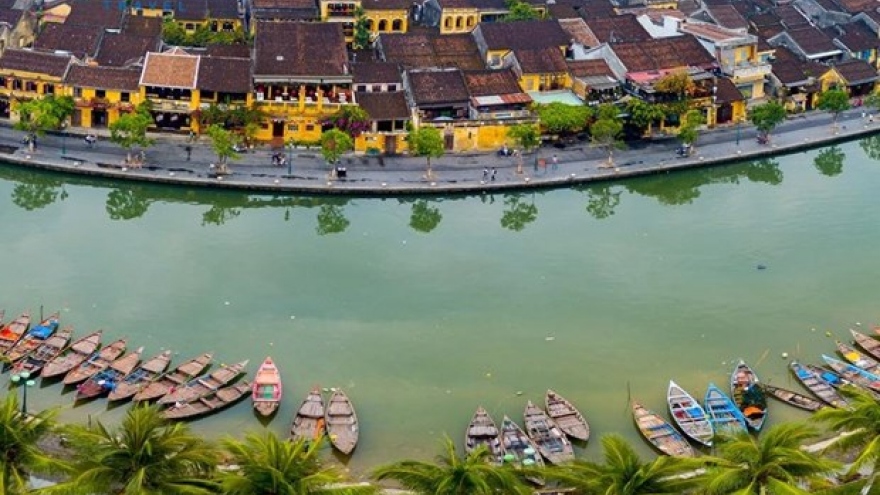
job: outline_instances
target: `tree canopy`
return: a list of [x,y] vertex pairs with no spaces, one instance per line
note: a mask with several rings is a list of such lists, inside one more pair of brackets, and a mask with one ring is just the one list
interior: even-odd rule
[[147,130],[152,123],[152,119],[146,110],[139,108],[138,111],[120,114],[119,118],[109,126],[110,132],[110,140],[125,149],[127,153],[127,161],[131,162],[131,149],[136,146],[141,147],[147,147],[153,144],[153,140],[147,137]]
[[227,164],[229,159],[234,159],[238,157],[235,147],[239,142],[238,137],[228,130],[217,124],[213,124],[207,128],[207,133],[211,140],[212,147],[218,158],[219,163],[223,166]]
[[337,128],[333,128],[323,132],[321,136],[321,152],[323,157],[328,163],[333,164],[337,163],[342,156],[353,149],[353,141],[351,136],[345,132]]
[[371,39],[371,34],[369,28],[369,23],[364,10],[360,5],[355,10],[354,14],[355,18],[353,39],[352,46],[355,49],[366,49],[370,47]]
[[786,111],[783,105],[775,101],[770,101],[753,107],[749,113],[748,118],[757,129],[760,132],[766,135],[773,131],[776,127],[784,121],[786,117]]
[[45,131],[59,129],[73,113],[75,109],[74,100],[69,96],[47,95],[41,98],[23,101],[18,103],[15,107],[15,111],[19,114],[19,120],[15,123],[14,128],[33,134],[43,134]]
[[820,92],[817,108],[824,111],[831,113],[835,123],[841,113],[849,109],[850,107],[849,97],[846,91],[838,89],[830,89],[821,93]]
[[592,109],[585,105],[569,105],[557,102],[546,104],[536,104],[534,108],[540,119],[541,126],[546,133],[555,134],[569,134],[581,131],[586,127],[588,122],[592,115]]
[[509,12],[504,18],[504,22],[524,21],[540,19],[538,12],[529,4],[521,0],[506,0],[506,4]]
[[613,151],[623,147],[623,142],[619,139],[623,129],[623,122],[618,108],[612,104],[603,104],[599,108],[596,114],[597,118],[589,127],[592,142],[595,146],[603,148],[608,151],[608,164],[613,164]]
[[444,139],[439,129],[432,127],[420,127],[411,130],[407,138],[408,140],[410,154],[414,156],[421,156],[426,158],[427,162],[427,169],[428,179],[432,177],[431,159],[443,156],[445,152]]

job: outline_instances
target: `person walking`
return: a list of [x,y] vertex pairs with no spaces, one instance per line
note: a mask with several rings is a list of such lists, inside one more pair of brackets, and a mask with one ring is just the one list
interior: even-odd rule
[[188,145],[185,146],[186,156],[186,161],[190,161],[191,160],[192,146]]
[[491,174],[491,181],[495,181],[496,177],[497,170],[493,166]]
[[482,181],[487,181],[489,177],[489,170],[488,168],[484,168],[482,176]]
[[558,168],[558,158],[556,154],[553,154],[552,157],[552,170],[557,170]]

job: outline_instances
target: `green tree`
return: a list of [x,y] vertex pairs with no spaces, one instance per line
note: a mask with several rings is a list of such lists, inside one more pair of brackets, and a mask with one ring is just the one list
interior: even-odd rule
[[557,102],[546,104],[538,104],[534,105],[534,109],[540,120],[541,126],[546,133],[553,134],[570,134],[582,131],[586,126],[592,115],[591,108],[585,105],[569,105]]
[[238,154],[235,150],[235,146],[239,143],[239,137],[223,127],[217,124],[213,124],[207,128],[207,133],[211,140],[213,149],[218,158],[218,173],[224,174],[228,172],[228,160],[238,158]]
[[846,156],[840,147],[835,145],[824,149],[818,153],[814,160],[814,165],[819,172],[824,175],[829,177],[833,177],[842,173],[844,160]]
[[318,495],[354,495],[375,493],[375,488],[369,486],[347,487],[333,487],[345,479],[337,470],[325,466],[320,457],[323,442],[307,442],[303,440],[289,441],[279,439],[272,431],[262,434],[248,434],[243,441],[228,439],[223,442],[223,447],[231,456],[232,464],[238,466],[238,470],[219,473],[217,479],[224,495]]
[[332,165],[336,164],[343,155],[353,149],[353,141],[350,135],[339,129],[334,128],[323,132],[320,139],[321,145],[321,152],[323,157],[328,163]]
[[147,131],[152,122],[150,115],[144,111],[136,111],[128,113],[122,113],[117,120],[110,125],[110,140],[126,150],[126,163],[132,163],[132,148],[136,146],[144,148],[148,147],[153,144],[153,140],[147,137]]
[[807,441],[816,437],[818,432],[813,428],[802,423],[791,422],[774,425],[757,438],[745,432],[721,442],[717,449],[718,457],[710,461],[703,489],[707,495],[725,495],[734,493],[745,495],[763,495],[769,493],[792,495],[807,495],[809,491],[797,487],[803,482],[814,489],[828,486],[826,476],[841,468],[839,463],[805,451],[801,448]]
[[147,212],[151,202],[140,187],[126,187],[115,189],[108,193],[105,208],[111,220],[129,220],[142,217]]
[[512,194],[505,197],[504,202],[505,207],[500,222],[502,227],[517,232],[521,231],[529,224],[533,222],[537,219],[538,209],[534,202],[528,203],[524,201],[522,194]]
[[697,110],[691,110],[686,113],[682,123],[678,131],[678,138],[682,143],[684,145],[688,147],[690,153],[693,153],[694,146],[699,136],[699,127],[706,123],[702,113]]
[[433,172],[431,162],[431,158],[438,158],[444,155],[445,151],[443,137],[438,129],[434,127],[421,127],[410,130],[407,138],[410,152],[413,156],[422,156],[426,158],[427,165],[426,174],[427,180],[433,180]]
[[684,71],[678,71],[663,76],[654,83],[653,87],[657,92],[666,94],[672,98],[665,98],[666,101],[662,104],[667,115],[676,115],[681,116],[687,113],[690,106],[690,99],[696,89],[696,85],[689,74]]
[[628,101],[626,105],[626,110],[629,115],[629,122],[640,129],[650,131],[651,127],[657,122],[662,121],[666,116],[666,110],[663,105],[648,102],[635,98]]
[[670,457],[657,457],[648,462],[643,461],[628,442],[622,437],[616,434],[609,434],[602,438],[604,464],[580,459],[568,464],[547,468],[543,473],[547,479],[557,481],[563,486],[573,488],[577,494],[634,495],[680,494],[701,486],[702,479],[698,476],[685,478],[680,475],[699,467],[699,460]]
[[537,11],[534,10],[530,4],[520,0],[506,0],[506,4],[508,9],[508,13],[504,18],[504,22],[510,22],[536,20],[540,18]]
[[317,220],[316,233],[319,235],[335,234],[344,232],[351,223],[345,216],[343,206],[335,204],[322,204],[317,214]]
[[74,425],[68,429],[67,436],[74,453],[73,469],[71,478],[53,488],[50,493],[91,493],[143,495],[196,495],[213,493],[210,478],[219,459],[217,450],[190,431],[189,427],[181,423],[168,424],[157,407],[137,405],[128,411],[120,426],[113,430],[107,428],[99,421],[89,426]]
[[175,46],[184,46],[188,45],[188,36],[185,30],[176,22],[170,17],[166,17],[163,22],[162,29],[162,37],[165,44]]
[[56,430],[55,418],[57,413],[53,410],[45,410],[26,418],[21,413],[16,390],[12,389],[0,403],[0,452],[4,453],[0,457],[0,493],[9,494],[27,493],[29,476],[33,474],[59,474],[67,471],[68,467],[64,462],[54,459],[40,448],[39,444]]
[[523,174],[523,165],[524,155],[530,152],[540,145],[540,136],[537,128],[531,124],[517,124],[509,128],[507,133],[508,137],[512,138],[521,151],[519,157],[516,173]]
[[[53,95],[48,95],[42,98],[23,101],[17,104],[14,108],[20,119],[14,124],[14,128],[26,132],[29,136],[42,135],[47,131],[61,128],[76,108],[73,99],[68,96],[57,97]],[[29,145],[30,152],[34,150],[34,140],[30,138]]]
[[344,105],[343,107],[324,122],[324,123],[349,134],[351,137],[356,137],[370,129],[371,119],[367,112],[359,106],[353,105]]
[[362,7],[358,6],[355,10],[354,14],[355,16],[353,41],[352,46],[355,49],[366,49],[370,47],[371,41],[371,33],[369,29],[369,23],[364,10]]
[[847,451],[857,450],[858,454],[849,468],[849,473],[854,473],[866,466],[872,466],[876,474],[877,462],[880,457],[880,403],[871,392],[855,387],[844,387],[841,391],[850,404],[849,409],[824,408],[813,415],[813,420],[824,424],[836,432],[847,434],[837,436],[831,444],[828,450]]
[[875,110],[880,109],[880,93],[874,92],[867,96],[864,100],[864,105],[870,108]]
[[589,128],[593,145],[607,150],[608,154],[607,167],[613,167],[613,151],[616,149],[621,149],[624,145],[620,139],[623,129],[623,122],[618,109],[614,104],[604,104],[599,107],[596,115],[597,119],[591,124]]
[[532,492],[518,479],[513,469],[491,465],[488,461],[491,456],[485,447],[480,447],[462,458],[456,451],[454,442],[447,437],[444,441],[443,450],[434,463],[410,460],[406,460],[380,467],[373,472],[373,477],[378,480],[394,480],[406,488],[422,495],[496,495],[502,493],[508,495],[526,495]]
[[832,127],[836,129],[839,115],[850,108],[849,97],[845,90],[835,89],[830,89],[820,93],[817,105],[818,109],[832,113]]
[[442,219],[442,215],[436,206],[431,206],[426,199],[421,199],[413,202],[409,225],[415,231],[423,233],[430,233],[438,226]]
[[771,101],[766,103],[755,106],[750,111],[748,117],[750,121],[767,140],[769,143],[769,135],[775,128],[785,120],[786,116],[786,111],[783,105],[775,101]]

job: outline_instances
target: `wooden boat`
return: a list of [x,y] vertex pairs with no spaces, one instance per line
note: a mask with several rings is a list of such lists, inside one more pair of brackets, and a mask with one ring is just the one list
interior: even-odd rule
[[545,465],[542,458],[538,451],[537,446],[525,432],[512,420],[508,416],[504,416],[501,425],[501,442],[504,455],[502,459],[505,464],[518,468],[523,467],[541,468]]
[[848,406],[847,402],[823,376],[815,373],[807,367],[800,364],[796,361],[790,362],[790,368],[801,384],[820,399],[831,406],[840,408]]
[[107,393],[113,389],[119,381],[132,372],[138,365],[141,359],[141,355],[143,351],[143,346],[135,351],[127,354],[115,360],[105,369],[98,372],[77,387],[77,395],[76,400],[81,400],[93,398]]
[[102,330],[98,330],[77,340],[69,347],[65,349],[53,358],[44,363],[42,370],[42,376],[46,379],[65,374],[82,363],[92,355],[99,348],[102,335]]
[[877,339],[863,333],[850,329],[852,335],[855,342],[863,349],[875,359],[880,360],[880,340]]
[[11,322],[0,328],[0,355],[6,355],[9,351],[22,337],[29,327],[31,318],[29,313],[25,312]]
[[296,413],[291,428],[290,435],[292,440],[297,440],[302,439],[308,441],[317,441],[324,435],[325,427],[325,411],[323,398],[319,389],[316,388],[311,390],[307,397],[302,403]]
[[246,397],[251,390],[252,386],[246,379],[236,384],[213,391],[209,395],[198,398],[191,402],[176,404],[162,412],[165,419],[174,420],[187,419],[205,415],[216,412],[230,406]]
[[637,427],[645,439],[661,452],[667,455],[682,457],[694,457],[694,451],[682,434],[660,416],[644,407],[635,401],[632,406],[634,420]]
[[155,400],[165,395],[173,388],[181,386],[190,381],[202,373],[209,365],[213,357],[213,353],[205,353],[178,366],[173,370],[162,375],[154,381],[147,384],[133,396],[135,402]]
[[14,363],[33,351],[54,334],[58,327],[59,323],[59,313],[55,312],[38,325],[31,328],[6,354],[7,360]]
[[792,406],[809,411],[814,412],[825,406],[823,402],[793,391],[773,386],[766,384],[760,385],[768,395]]
[[78,366],[70,370],[64,377],[63,382],[66,385],[73,385],[83,381],[91,377],[110,366],[112,362],[120,357],[124,352],[126,348],[126,339],[120,339],[94,353],[87,359]]
[[272,415],[279,407],[282,395],[282,385],[280,373],[277,367],[271,357],[267,357],[260,366],[256,374],[253,385],[252,395],[253,407],[259,414],[265,417]]
[[126,399],[131,397],[145,385],[153,380],[166,370],[171,361],[171,350],[167,350],[155,356],[146,361],[133,371],[120,380],[110,391],[108,398],[109,401],[116,401]]
[[840,341],[836,341],[836,346],[839,353],[845,360],[862,369],[872,374],[876,375],[880,374],[880,362],[874,359],[867,354],[861,352],[854,347]]
[[357,444],[359,436],[359,423],[353,405],[350,400],[344,392],[340,390],[334,390],[330,398],[325,413],[325,420],[326,430],[332,446],[342,453],[348,455],[354,450]]
[[731,397],[746,419],[748,427],[755,431],[760,431],[765,421],[767,413],[766,396],[758,385],[759,381],[753,370],[740,360],[732,373],[730,382],[731,392]]
[[709,383],[704,401],[706,411],[716,434],[730,436],[734,436],[740,433],[748,431],[747,423],[745,418],[742,413],[729,396],[727,395],[713,383]]
[[545,406],[548,414],[564,433],[573,439],[584,441],[588,441],[590,434],[590,430],[589,425],[584,417],[572,403],[552,390],[548,389],[545,396]]
[[852,382],[874,392],[880,392],[880,377],[864,370],[852,364],[844,362],[823,354],[822,358],[832,369],[843,377]]
[[821,378],[834,388],[837,389],[847,385],[861,388],[860,386],[848,380],[832,370],[820,366],[809,364],[803,365],[815,375]]
[[31,376],[36,376],[42,369],[45,364],[56,357],[66,348],[70,341],[73,333],[72,327],[68,326],[60,330],[40,344],[35,350],[23,358],[17,361],[12,367],[13,373],[19,374],[24,371],[30,372]]
[[223,366],[219,369],[209,374],[194,379],[188,382],[184,385],[175,389],[170,389],[168,394],[160,398],[158,403],[166,405],[170,404],[191,402],[210,394],[229,384],[243,373],[249,361],[247,360],[228,366]]
[[501,442],[501,437],[500,432],[494,421],[486,410],[481,405],[476,411],[467,428],[465,436],[465,451],[469,454],[484,445],[488,451],[490,463],[497,465],[502,465],[504,453]]
[[552,464],[561,464],[574,460],[574,454],[573,447],[560,427],[548,416],[544,410],[529,401],[524,409],[524,423],[525,431],[537,446],[538,450],[545,459]]

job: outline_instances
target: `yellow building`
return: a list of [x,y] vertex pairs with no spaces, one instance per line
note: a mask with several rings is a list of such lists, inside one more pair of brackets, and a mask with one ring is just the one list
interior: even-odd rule
[[200,92],[197,85],[200,60],[199,56],[191,55],[179,48],[173,48],[161,53],[147,52],[139,84],[140,90],[140,98],[148,100],[151,104],[151,112],[155,128],[159,130],[172,131],[181,131],[198,130],[198,125],[192,115],[200,109]]
[[366,0],[360,4],[368,21],[368,25],[371,32],[374,36],[384,33],[404,33],[408,31],[409,27],[409,10],[412,4],[409,0]]
[[545,21],[526,21],[503,23],[482,23],[475,29],[473,36],[488,68],[512,68],[519,78],[523,91],[546,91],[572,87],[564,55],[571,38],[555,19]]
[[130,14],[135,16],[158,17],[172,18],[183,30],[190,34],[194,33],[197,29],[207,27],[212,32],[226,32],[231,33],[243,29],[243,13],[239,11],[238,4],[236,0],[204,0],[135,0],[131,3]]
[[72,60],[72,56],[51,53],[35,52],[30,50],[11,48],[7,48],[0,56],[0,117],[16,119],[14,102],[42,97],[49,94],[64,95],[63,81]]
[[822,74],[817,77],[822,91],[826,91],[832,88],[844,89],[852,98],[864,97],[876,92],[880,77],[872,64],[866,60],[856,59],[852,59],[837,63]]
[[116,121],[121,113],[133,111],[142,100],[139,84],[141,73],[139,68],[102,67],[92,65],[75,64],[70,67],[64,82],[67,94],[73,97],[76,105],[71,124],[76,127],[102,128],[108,126]]
[[572,87],[572,80],[569,73],[569,68],[560,50],[553,46],[541,49],[530,49],[516,50],[510,55],[511,63],[506,65],[512,68],[519,78],[519,84],[523,91],[552,91],[562,89],[568,89]]

